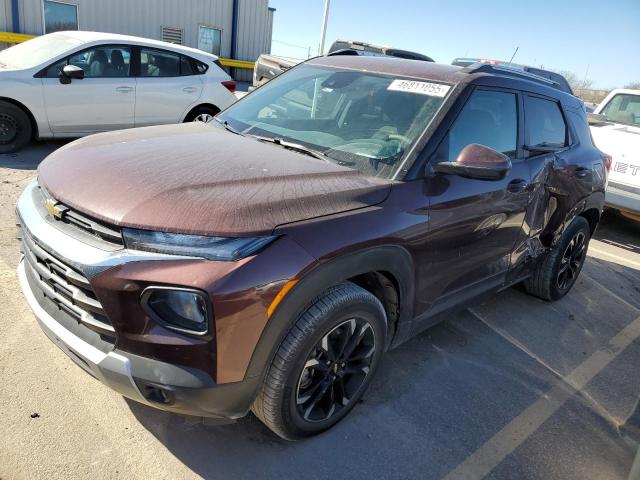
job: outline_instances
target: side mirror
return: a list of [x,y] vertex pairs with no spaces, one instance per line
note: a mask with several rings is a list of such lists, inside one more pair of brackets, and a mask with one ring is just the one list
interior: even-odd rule
[[595,125],[604,123],[609,122],[608,118],[604,114],[587,113],[587,117],[589,125]]
[[456,175],[468,178],[484,180],[501,180],[505,178],[512,166],[511,162],[508,156],[483,145],[477,144],[469,144],[462,149],[455,162],[442,162],[435,165],[435,172],[442,174],[447,174]]
[[84,78],[84,70],[80,67],[73,65],[66,65],[63,69],[59,79],[62,84],[70,84],[72,79],[77,79],[79,80]]

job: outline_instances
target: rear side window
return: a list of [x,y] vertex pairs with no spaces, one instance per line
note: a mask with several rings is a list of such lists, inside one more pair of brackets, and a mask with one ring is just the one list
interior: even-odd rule
[[140,50],[140,77],[174,77],[180,75],[180,55],[167,51],[142,48]]
[[[203,74],[209,69],[208,65],[202,62],[195,60],[193,60],[194,68],[197,74]],[[222,69],[223,68],[218,59],[213,62],[221,68]]]
[[470,97],[437,150],[434,160],[437,163],[445,161],[455,161],[463,148],[468,145],[474,143],[483,145],[514,158],[517,150],[517,98],[514,93],[495,91],[476,90]]
[[189,58],[185,57],[181,57],[180,62],[180,74],[183,76],[188,75],[192,75],[194,74],[192,66],[192,63]]
[[559,104],[557,102],[536,97],[525,96],[525,114],[526,136],[526,145],[533,148],[538,147],[566,147],[567,129]]
[[577,135],[579,141],[587,145],[593,145],[591,134],[585,112],[582,110],[566,110],[570,122],[574,128]]

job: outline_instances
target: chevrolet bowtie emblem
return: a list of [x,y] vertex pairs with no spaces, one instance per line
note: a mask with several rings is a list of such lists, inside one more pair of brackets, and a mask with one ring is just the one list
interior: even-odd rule
[[52,199],[46,199],[45,204],[46,207],[49,214],[50,215],[54,217],[59,219],[62,217],[63,209],[56,205],[56,201]]

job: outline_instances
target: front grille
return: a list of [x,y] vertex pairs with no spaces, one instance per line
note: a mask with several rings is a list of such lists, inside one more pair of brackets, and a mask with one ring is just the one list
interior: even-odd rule
[[[120,229],[116,227],[97,220],[86,215],[56,200],[42,187],[39,186],[33,190],[34,202],[40,213],[48,223],[73,237],[103,249],[111,250],[124,247],[124,243]],[[46,205],[47,201],[51,202],[60,213],[57,217],[52,216],[48,211]]]
[[37,281],[38,286],[44,296],[54,302],[57,307],[86,327],[100,334],[115,338],[115,331],[104,311],[87,278],[44,249],[37,242],[24,228],[19,234],[22,239],[22,243],[25,265],[28,274]]

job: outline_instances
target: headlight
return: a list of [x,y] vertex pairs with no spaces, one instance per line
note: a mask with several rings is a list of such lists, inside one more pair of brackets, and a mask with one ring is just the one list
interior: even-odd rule
[[169,233],[137,229],[123,228],[122,232],[124,241],[127,248],[170,254],[200,257],[212,260],[232,261],[241,259],[251,255],[267,245],[277,238],[276,236],[250,237],[243,237],[229,238]]
[[205,293],[197,290],[168,287],[149,287],[142,294],[141,303],[149,315],[160,323],[173,330],[200,335],[207,334],[211,312],[210,302]]

